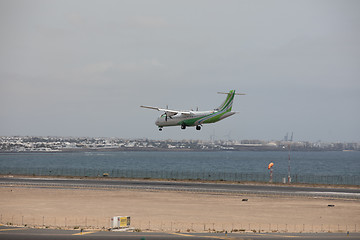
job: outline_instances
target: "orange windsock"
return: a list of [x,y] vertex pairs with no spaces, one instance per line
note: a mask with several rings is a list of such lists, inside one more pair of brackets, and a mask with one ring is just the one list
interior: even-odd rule
[[271,169],[269,168],[273,167],[274,163],[272,162],[268,165],[268,169]]

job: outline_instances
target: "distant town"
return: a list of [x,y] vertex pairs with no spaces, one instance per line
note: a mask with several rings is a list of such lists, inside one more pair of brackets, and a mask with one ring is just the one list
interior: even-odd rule
[[63,152],[86,151],[177,151],[290,151],[360,151],[360,143],[330,143],[318,142],[294,141],[286,139],[274,141],[252,140],[243,140],[239,141],[233,140],[216,140],[212,141],[194,140],[161,140],[139,139],[106,138],[78,137],[44,137],[22,136],[17,136],[7,137],[0,137],[0,153],[6,153],[29,152]]

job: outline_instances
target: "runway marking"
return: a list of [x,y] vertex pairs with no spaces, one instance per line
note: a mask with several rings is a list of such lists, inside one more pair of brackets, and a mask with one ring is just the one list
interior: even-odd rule
[[95,233],[98,231],[90,231],[88,232],[82,232],[74,234],[71,235],[82,235]]
[[0,231],[7,231],[18,230],[22,230],[25,228],[11,228],[9,229],[0,229]]
[[[225,237],[217,236],[209,236],[195,235],[189,234],[173,233],[169,233],[172,234],[182,236],[191,237],[206,238],[222,239],[224,240],[226,239],[230,240],[231,239],[235,239],[235,238],[229,237],[223,236]],[[236,238],[237,239],[241,240],[242,239],[244,238]]]
[[[223,236],[209,236],[195,235],[189,234],[173,233],[169,233],[172,234],[182,236],[193,237],[206,238],[221,239],[226,240],[237,239],[239,240],[246,239],[248,238],[238,238],[238,236],[226,237],[228,236],[221,237]],[[264,236],[278,237],[285,238],[297,238],[301,236],[298,236],[287,235],[271,234],[256,234],[256,233],[253,235]],[[249,237],[248,235],[247,237]]]
[[276,237],[289,238],[297,238],[301,236],[284,235],[274,234],[266,234],[268,233],[259,234],[255,233],[254,235],[263,236],[272,236]]

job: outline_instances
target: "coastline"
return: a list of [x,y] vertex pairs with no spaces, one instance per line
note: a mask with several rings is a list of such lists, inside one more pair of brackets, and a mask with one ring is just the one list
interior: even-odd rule
[[[225,152],[229,151],[234,152],[250,151],[259,152],[288,152],[288,149],[283,149],[275,147],[258,146],[250,147],[243,146],[245,147],[241,147],[230,149],[205,149],[191,148],[187,149],[179,148],[156,148],[134,147],[130,147],[108,148],[83,148],[63,149],[41,150],[33,150],[19,151],[11,150],[9,151],[0,149],[0,154],[18,154],[54,153],[64,153],[87,152],[148,152]],[[295,148],[290,150],[293,152],[359,152],[360,150],[355,150],[333,149],[321,149],[315,148],[311,149],[301,148]]]

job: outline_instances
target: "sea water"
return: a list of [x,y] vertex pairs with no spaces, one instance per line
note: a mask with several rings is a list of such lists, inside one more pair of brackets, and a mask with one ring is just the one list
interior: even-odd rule
[[286,175],[289,171],[289,165],[291,174],[308,175],[306,174],[317,175],[360,176],[360,152],[356,151],[348,152],[335,151],[323,152],[299,152],[295,151],[290,153],[290,162],[288,151],[222,151],[214,152],[189,152],[169,151],[163,152],[153,151],[119,151],[115,152],[82,152],[60,153],[6,153],[0,154],[0,169],[31,168],[62,169],[114,169],[124,171],[155,171],[178,172],[190,172],[253,173],[268,173],[268,164],[272,161],[274,164],[273,171],[274,173]]

